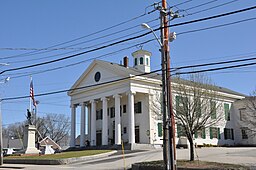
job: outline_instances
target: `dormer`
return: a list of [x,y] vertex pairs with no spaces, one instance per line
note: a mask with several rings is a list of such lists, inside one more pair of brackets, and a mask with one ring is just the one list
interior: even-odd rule
[[133,67],[143,72],[148,73],[150,72],[150,58],[152,54],[149,52],[145,50],[141,50],[143,49],[136,51],[132,53],[132,55],[134,58],[134,65]]

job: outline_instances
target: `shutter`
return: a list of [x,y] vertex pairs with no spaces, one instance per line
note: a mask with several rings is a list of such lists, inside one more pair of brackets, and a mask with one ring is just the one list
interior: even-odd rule
[[210,139],[213,139],[213,136],[212,127],[210,127]]
[[177,124],[177,137],[180,137],[181,131],[181,125],[179,124]]
[[233,129],[231,129],[231,136],[232,140],[234,140],[234,136]]
[[221,139],[220,128],[216,129],[218,130],[218,139]]
[[225,103],[224,104],[224,108],[225,116],[225,120],[228,120],[229,118],[228,119],[229,115],[229,104]]
[[224,138],[226,141],[227,137],[227,131],[225,127],[224,129]]
[[158,123],[158,137],[162,137],[163,124],[162,123]]
[[196,131],[194,135],[195,138],[198,138],[198,132]]
[[205,139],[206,139],[205,127],[204,129],[203,127],[202,132],[202,138]]

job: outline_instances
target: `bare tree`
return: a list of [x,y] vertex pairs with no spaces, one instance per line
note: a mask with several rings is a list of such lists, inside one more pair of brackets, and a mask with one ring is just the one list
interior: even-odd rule
[[241,125],[244,129],[246,135],[252,136],[256,136],[256,90],[254,90],[251,94],[250,96],[245,98],[245,105],[246,113],[244,113],[240,119],[241,120]]
[[65,137],[69,135],[70,127],[70,122],[69,117],[66,116],[62,114],[48,114],[45,116],[37,119],[37,128],[40,134],[40,136],[38,137],[45,138],[47,135],[57,143],[63,139]]
[[223,119],[223,115],[218,114],[217,110],[222,106],[219,101],[216,87],[211,82],[205,75],[199,74],[194,74],[189,76],[188,81],[180,78],[175,79],[175,84],[173,88],[175,94],[175,99],[173,104],[174,108],[174,113],[177,123],[177,127],[178,133],[183,133],[187,138],[189,142],[190,146],[190,160],[193,161],[194,159],[194,142],[193,137],[196,133],[201,132],[206,128],[215,125]]
[[[36,128],[39,133],[40,134],[36,133],[36,138],[42,139],[48,136],[52,139],[57,143],[58,143],[64,138],[69,135],[70,128],[70,124],[69,117],[65,115],[61,114],[47,114],[46,116],[42,117],[37,117],[36,124]],[[5,134],[11,137],[18,138],[22,139],[24,135],[24,129],[26,122],[25,120],[24,122],[12,124],[7,127],[3,129],[4,134]]]

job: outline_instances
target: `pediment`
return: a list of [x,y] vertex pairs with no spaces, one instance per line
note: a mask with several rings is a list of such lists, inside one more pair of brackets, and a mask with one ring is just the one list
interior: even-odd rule
[[[89,65],[89,66],[85,71],[75,83],[71,88],[72,89],[74,89],[84,87],[91,86],[104,83],[105,82],[107,82],[119,79],[125,77],[127,77],[129,74],[120,68],[121,69],[117,68],[122,66],[117,66],[116,64],[111,66],[111,63],[106,62],[98,60],[95,60],[94,62]],[[72,92],[74,91],[70,91],[69,93],[68,91],[68,95],[72,95]]]

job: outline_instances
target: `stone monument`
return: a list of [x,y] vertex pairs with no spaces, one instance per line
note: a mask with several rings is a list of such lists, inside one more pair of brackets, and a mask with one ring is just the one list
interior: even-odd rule
[[39,154],[40,151],[36,148],[35,144],[35,140],[36,128],[33,124],[32,126],[31,115],[31,114],[29,110],[27,108],[27,120],[28,122],[26,126],[25,124],[24,133],[24,139],[23,137],[24,148],[23,153],[28,154]]

